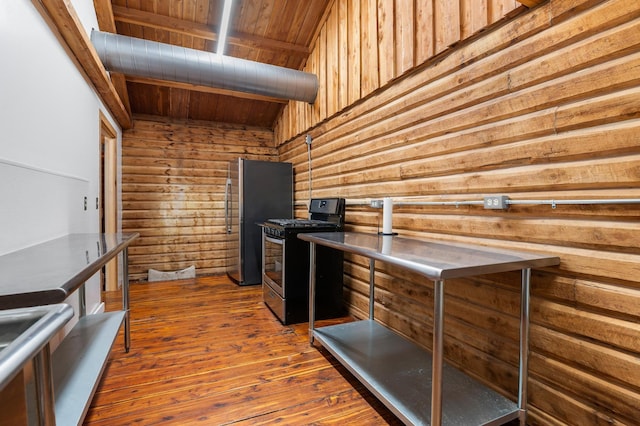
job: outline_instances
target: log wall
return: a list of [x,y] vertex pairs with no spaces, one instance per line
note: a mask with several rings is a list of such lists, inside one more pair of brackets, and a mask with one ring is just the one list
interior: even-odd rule
[[130,279],[146,281],[148,268],[172,272],[195,264],[198,275],[225,273],[225,240],[224,195],[229,161],[237,157],[277,161],[277,151],[273,143],[273,132],[268,129],[257,129],[204,122],[168,122],[148,117],[135,117],[133,127],[123,133],[123,153],[122,168],[123,232],[140,232],[140,237],[129,249],[129,263]]
[[428,60],[449,50],[459,42],[472,37],[512,15],[527,10],[517,0],[437,0],[425,1],[403,0],[336,0],[328,12],[325,25],[321,28],[306,67],[306,71],[316,74],[319,80],[320,88],[317,99],[313,105],[297,102],[289,103],[275,129],[277,140],[286,140],[333,115],[344,108],[370,95],[377,89],[384,86]]
[[[365,2],[336,0],[307,68],[320,75],[321,89],[315,105],[289,104],[275,129],[281,160],[295,163],[297,216],[305,216],[309,171],[304,135],[312,135],[312,196],[341,196],[355,202],[386,196],[415,197],[425,201],[481,200],[484,195],[505,194],[513,200],[640,198],[640,3],[623,0],[552,0],[465,40],[455,29],[441,40],[424,40],[438,10],[418,11],[416,2],[378,2],[378,9]],[[550,253],[561,257],[561,266],[534,271],[529,388],[530,423],[542,425],[638,424],[640,401],[640,207],[637,203],[606,205],[514,205],[507,211],[486,210],[479,206],[394,207],[394,230],[406,236],[442,239]],[[519,274],[498,274],[447,283],[445,344],[447,359],[505,394],[516,395],[519,288]],[[431,347],[432,286],[413,274],[377,263],[376,318],[427,347]],[[367,315],[368,260],[348,254],[345,264],[345,294],[354,316]],[[375,232],[381,227],[382,211],[353,204],[347,208],[348,230]],[[435,57],[420,58],[432,46]],[[462,25],[462,34],[475,33]],[[395,25],[386,25],[392,15]]]

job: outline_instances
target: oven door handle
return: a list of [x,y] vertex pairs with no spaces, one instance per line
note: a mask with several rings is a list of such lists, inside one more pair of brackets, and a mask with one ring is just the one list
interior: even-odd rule
[[270,237],[269,237],[265,235],[265,240],[275,244],[282,245],[284,240],[282,239],[278,239]]

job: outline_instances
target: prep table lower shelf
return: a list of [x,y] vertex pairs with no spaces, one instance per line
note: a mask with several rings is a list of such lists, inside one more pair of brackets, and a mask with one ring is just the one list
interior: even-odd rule
[[52,355],[52,363],[55,400],[55,414],[57,425],[80,425],[85,417],[105,367],[108,361],[110,352],[125,318],[125,311],[116,311],[84,316],[80,319],[78,323],[66,337]]
[[[430,353],[390,330],[372,320],[365,320],[313,329],[313,337],[335,357],[395,414],[407,424],[431,424],[431,391],[432,359]],[[456,369],[445,363],[443,367],[442,412],[442,425],[471,425],[500,424],[518,418],[518,405]]]

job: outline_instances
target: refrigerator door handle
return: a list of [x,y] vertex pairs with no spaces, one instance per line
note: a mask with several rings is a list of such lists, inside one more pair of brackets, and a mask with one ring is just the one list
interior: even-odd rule
[[225,221],[226,233],[230,235],[232,230],[231,225],[230,210],[229,205],[231,201],[231,180],[229,177],[226,182],[225,191],[224,204],[225,202]]

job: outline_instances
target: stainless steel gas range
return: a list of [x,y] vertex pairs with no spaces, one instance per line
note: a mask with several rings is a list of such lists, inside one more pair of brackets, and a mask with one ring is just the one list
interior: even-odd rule
[[[309,244],[297,238],[297,234],[304,232],[331,232],[344,230],[345,200],[341,198],[311,199],[309,210],[309,219],[269,219],[262,224],[262,281],[264,302],[280,320],[283,324],[288,324],[308,321],[309,259]],[[342,288],[343,284],[343,252],[319,246],[316,255],[316,318],[323,319],[344,315]]]

